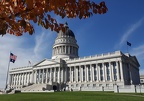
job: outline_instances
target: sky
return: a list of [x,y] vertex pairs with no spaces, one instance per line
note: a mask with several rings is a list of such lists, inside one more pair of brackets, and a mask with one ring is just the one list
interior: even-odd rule
[[[144,74],[144,8],[143,3],[144,5],[144,0],[104,0],[108,8],[108,12],[105,14],[100,15],[98,14],[94,15],[91,17],[87,19],[83,19],[81,20],[77,18],[75,19],[70,19],[66,18],[62,19],[58,16],[57,15],[53,15],[54,18],[58,20],[58,22],[63,23],[67,22],[70,29],[74,32],[77,42],[79,46],[79,57],[81,57],[99,54],[117,51],[119,50],[125,53],[129,52],[132,56],[136,56],[139,62],[140,66],[140,74]],[[52,53],[52,47],[54,43],[57,33],[49,30],[47,30],[39,26],[35,25],[34,24],[35,32],[33,35],[29,35],[25,32],[23,36],[18,37],[13,35],[9,35],[9,34],[3,36],[0,36],[0,89],[5,87],[7,71],[8,67],[9,60],[9,56],[10,52],[11,52],[17,56],[17,61],[16,59],[15,63],[10,63],[10,69],[13,68],[20,67],[24,67],[29,65],[29,60],[31,63],[31,65],[36,64],[36,63],[41,61],[46,58],[51,59]],[[131,47],[128,47],[126,43],[127,41],[131,43]],[[103,0],[92,0],[98,3]]]

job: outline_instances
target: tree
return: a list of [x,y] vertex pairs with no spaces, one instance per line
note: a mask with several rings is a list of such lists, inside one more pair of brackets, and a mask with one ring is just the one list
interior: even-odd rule
[[64,30],[64,24],[58,23],[57,20],[52,17],[51,17],[50,13],[53,13],[62,17],[63,18],[67,17],[70,18],[74,18],[78,17],[79,19],[83,19],[91,17],[94,14],[102,14],[106,13],[108,9],[107,8],[105,4],[105,2],[100,2],[102,3],[96,4],[95,2],[88,0],[1,0],[0,3],[0,35],[4,35],[7,33],[12,34],[17,36],[21,36],[22,34],[28,32],[31,36],[34,32],[34,28],[32,25],[32,21],[37,24],[47,29],[49,28],[50,29],[53,31],[59,32],[59,30],[65,31]]

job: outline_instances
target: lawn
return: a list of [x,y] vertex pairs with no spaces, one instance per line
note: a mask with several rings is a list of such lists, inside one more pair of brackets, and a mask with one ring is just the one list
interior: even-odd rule
[[110,92],[55,92],[53,93],[24,93],[10,94],[6,94],[0,95],[0,101],[144,101],[144,95],[132,94],[122,94]]

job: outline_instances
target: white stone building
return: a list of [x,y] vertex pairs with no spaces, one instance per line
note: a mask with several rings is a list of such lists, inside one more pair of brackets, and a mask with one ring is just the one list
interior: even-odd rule
[[114,85],[129,85],[133,84],[135,85],[140,84],[139,70],[139,66],[140,66],[135,56],[131,56],[130,54],[125,54],[120,51],[111,52],[109,53],[91,56],[85,57],[80,57],[78,56],[78,52],[79,46],[77,45],[77,41],[74,34],[69,28],[66,23],[65,27],[67,32],[63,33],[62,31],[59,32],[54,44],[53,47],[52,59],[45,59],[34,65],[30,67],[24,67],[14,68],[9,71],[9,88],[16,89],[20,89],[23,91],[31,91],[50,90],[54,89],[59,90],[71,89],[72,90],[98,90],[106,88],[111,88],[112,91]]

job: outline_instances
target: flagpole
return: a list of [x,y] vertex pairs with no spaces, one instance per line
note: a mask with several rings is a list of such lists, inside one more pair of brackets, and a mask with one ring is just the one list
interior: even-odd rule
[[[9,59],[7,72],[6,80],[5,91],[7,89],[8,79],[9,74],[8,76],[9,72],[10,62],[10,57]],[[11,53],[11,52],[10,51],[10,53]]]
[[127,46],[127,52],[129,55],[128,44]]

